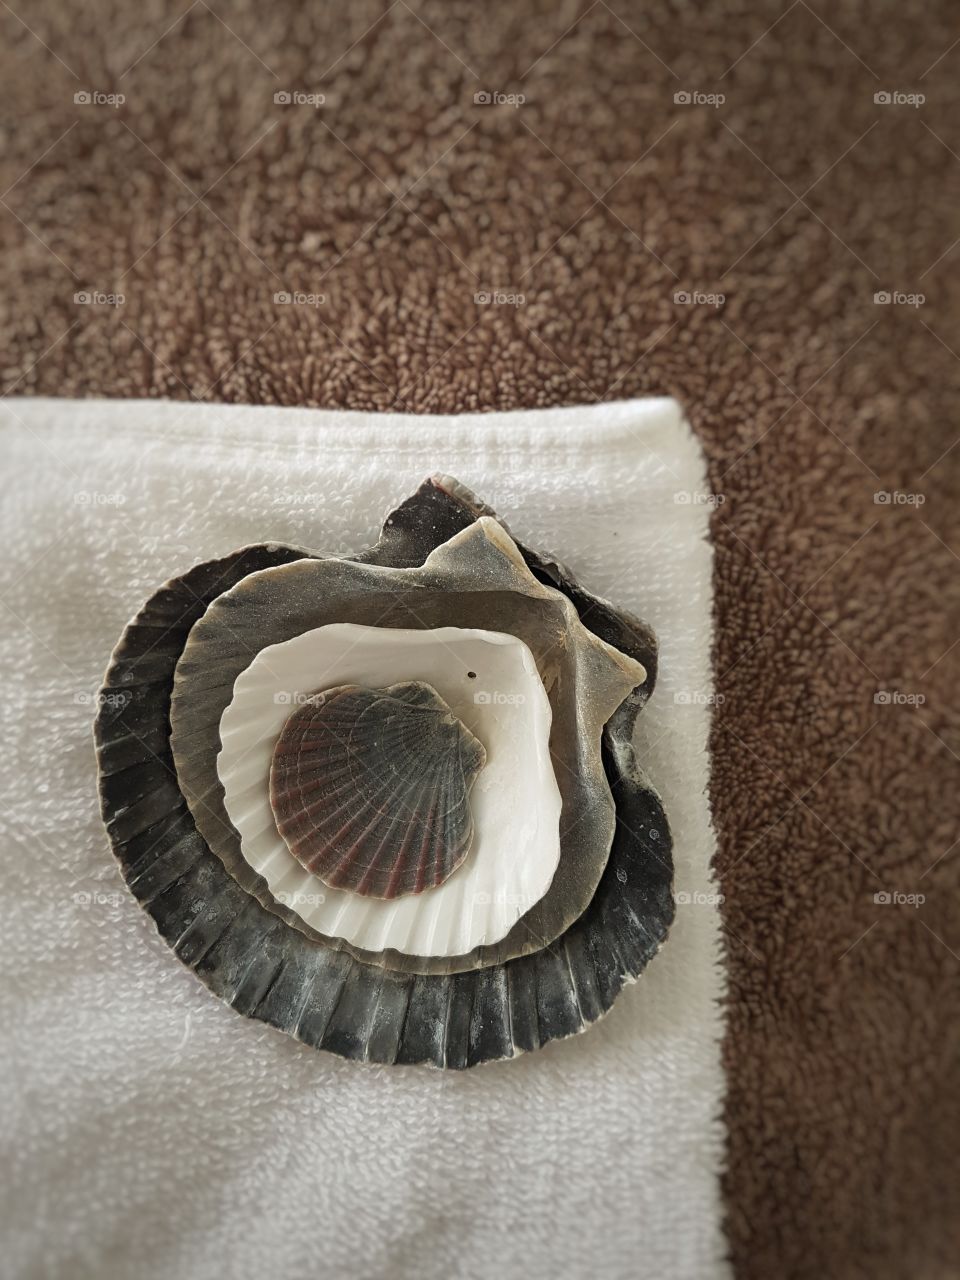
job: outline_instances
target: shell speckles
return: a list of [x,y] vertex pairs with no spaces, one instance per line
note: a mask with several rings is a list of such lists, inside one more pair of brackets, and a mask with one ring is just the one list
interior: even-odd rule
[[289,717],[274,750],[270,779],[270,798],[278,828],[291,853],[308,870],[331,886],[366,896],[389,899],[440,886],[466,860],[474,833],[468,792],[487,759],[484,747],[429,685],[414,680],[377,690],[349,684],[314,695]]

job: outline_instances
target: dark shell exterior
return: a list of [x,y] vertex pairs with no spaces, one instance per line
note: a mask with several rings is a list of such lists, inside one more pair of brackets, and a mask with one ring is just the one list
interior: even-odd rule
[[474,829],[468,794],[487,757],[482,745],[431,687],[421,682],[408,682],[381,690],[344,685],[315,695],[288,718],[274,749],[270,779],[270,799],[279,832],[296,860],[331,887],[389,900],[439,886],[464,862],[470,849]]
[[[636,716],[652,690],[656,672],[656,642],[648,627],[582,589],[557,562],[520,547],[533,574],[566,594],[595,634],[644,663],[649,677],[608,722],[603,735],[603,761],[617,808],[616,832],[606,868],[590,906],[555,944],[501,965],[452,975],[406,974],[362,962],[306,936],[257,899],[266,886],[252,870],[245,886],[232,877],[202,839],[176,780],[170,744],[169,713],[174,671],[190,630],[212,600],[250,573],[312,554],[293,547],[268,544],[244,548],[224,558],[202,563],[156,591],[125,630],[105,676],[104,691],[121,697],[101,698],[95,727],[102,814],[125,879],[175,953],[217,995],[244,1015],[266,1022],[310,1045],[350,1059],[387,1064],[419,1063],[458,1069],[513,1056],[582,1031],[609,1010],[625,983],[634,982],[664,941],[674,916],[671,840],[660,800],[643,775],[630,742]],[[489,510],[447,477],[427,481],[386,520],[378,545],[357,559],[401,567],[422,564],[429,552]]]

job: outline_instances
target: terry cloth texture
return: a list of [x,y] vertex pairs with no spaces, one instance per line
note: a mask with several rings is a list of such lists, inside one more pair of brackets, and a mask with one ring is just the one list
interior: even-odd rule
[[[170,398],[448,413],[675,394],[703,443],[721,506],[714,514],[718,712],[714,722],[712,786],[731,985],[726,1044],[727,1228],[740,1277],[940,1277],[952,1273],[958,1248],[955,1151],[960,1112],[957,1048],[957,715],[960,492],[956,355],[960,294],[957,32],[954,6],[723,0],[695,12],[675,4],[420,3],[123,5],[96,0],[74,13],[45,0],[22,17],[0,11],[6,128],[3,158],[3,389],[20,394]],[[124,306],[73,304],[75,292],[124,293]],[[74,104],[75,92],[125,93],[123,105]],[[925,895],[923,905],[875,901],[875,893]],[[877,306],[875,293],[926,296]],[[893,101],[893,92],[925,95],[922,107]],[[327,101],[273,102],[295,90]],[[515,97],[475,105],[475,93]]]
[[[705,494],[703,454],[671,400],[449,418],[159,403],[23,400],[0,405],[11,484],[0,528],[15,551],[1,585],[9,624],[2,665],[11,760],[5,778],[2,1018],[11,1046],[3,1087],[10,1130],[4,1235],[11,1274],[71,1277],[290,1276],[411,1277],[521,1277],[537,1275],[631,1276],[641,1255],[651,1275],[727,1277],[720,1196],[723,966],[708,800],[712,559],[705,504],[675,498]],[[422,1067],[366,1068],[308,1048],[226,1009],[183,969],[123,885],[99,818],[90,730],[101,669],[128,616],[169,576],[260,539],[355,552],[375,542],[382,519],[440,461],[505,515],[524,542],[554,549],[582,581],[650,622],[659,634],[663,675],[638,723],[637,752],[672,821],[678,914],[666,946],[601,1023],[565,1043],[455,1077]]]

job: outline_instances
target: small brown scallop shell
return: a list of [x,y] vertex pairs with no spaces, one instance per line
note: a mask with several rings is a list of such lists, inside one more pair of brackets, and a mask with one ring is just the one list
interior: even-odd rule
[[314,695],[289,717],[274,750],[270,778],[270,798],[278,828],[291,853],[309,871],[334,888],[388,900],[441,885],[467,859],[474,833],[468,794],[487,757],[483,746],[427,683],[407,682],[381,690],[346,685]]

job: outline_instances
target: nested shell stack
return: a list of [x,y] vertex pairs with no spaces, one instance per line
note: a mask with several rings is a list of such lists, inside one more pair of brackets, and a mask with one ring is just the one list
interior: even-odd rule
[[493,513],[450,477],[433,477],[387,518],[376,546],[351,558],[322,557],[301,547],[261,544],[200,565],[157,590],[125,630],[108,667],[102,696],[96,727],[102,813],[127,882],[172,948],[214,992],[243,1013],[350,1059],[463,1067],[516,1054],[581,1031],[609,1008],[625,982],[634,981],[665,939],[673,914],[670,835],[659,800],[638,767],[632,743],[634,724],[656,678],[656,643],[647,626],[587,592],[556,562],[517,544]]

